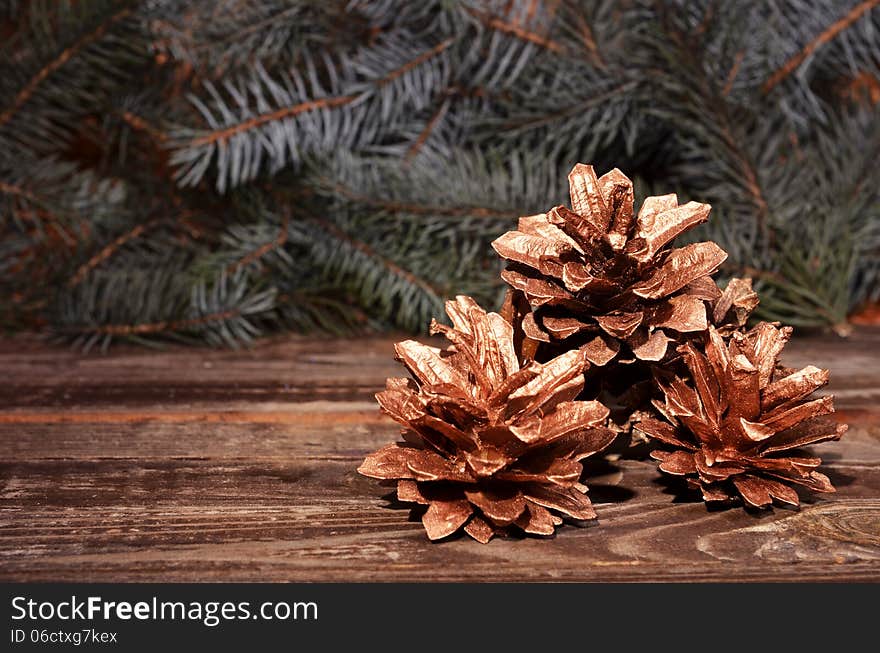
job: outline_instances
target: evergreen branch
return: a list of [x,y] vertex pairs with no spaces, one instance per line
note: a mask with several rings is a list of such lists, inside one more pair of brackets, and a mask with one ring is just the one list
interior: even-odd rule
[[456,41],[453,37],[440,42],[440,43],[390,72],[375,82],[376,86],[380,87],[387,84],[440,54],[451,46]]
[[559,43],[536,32],[529,30],[518,25],[507,22],[500,18],[492,15],[486,12],[468,8],[467,12],[481,21],[488,27],[495,30],[512,36],[524,41],[532,43],[557,54],[562,52],[563,48]]
[[503,128],[509,130],[532,129],[549,124],[562,119],[578,115],[588,109],[603,105],[611,99],[624,94],[636,88],[638,82],[632,81],[627,81],[605,92],[589,97],[583,101],[545,115],[534,118],[516,119],[507,122]]
[[468,216],[490,218],[511,218],[512,212],[486,207],[451,207],[424,205],[404,202],[386,201],[354,193],[349,189],[340,184],[333,184],[332,188],[335,193],[351,202],[392,214],[402,213],[416,215],[434,216],[451,218],[464,217]]
[[[745,150],[742,140],[736,137],[731,117],[731,105],[727,99],[726,86],[721,89],[709,75],[702,61],[705,51],[696,49],[692,40],[680,26],[676,28],[664,21],[664,33],[677,50],[672,56],[684,57],[691,74],[693,87],[679,82],[681,73],[670,68],[659,73],[658,77],[666,76],[676,86],[676,90],[690,107],[697,123],[709,136],[710,141],[717,139],[729,155],[738,175],[737,183],[743,186],[756,212],[756,217],[759,228],[766,238],[771,239],[773,235],[767,224],[769,210],[767,200],[759,182],[759,174],[754,162]],[[714,13],[714,5],[708,8],[699,25],[707,25],[707,15]],[[735,56],[731,73],[740,67]],[[732,82],[733,75],[728,73],[728,80]],[[698,26],[695,31],[706,30]]]
[[290,219],[289,211],[284,210],[283,214],[282,223],[277,236],[273,241],[264,244],[228,266],[227,273],[233,273],[242,268],[260,259],[273,250],[281,248],[287,242]]
[[[280,108],[272,112],[259,115],[234,125],[203,135],[192,140],[189,145],[193,147],[208,145],[227,140],[235,135],[252,130],[266,124],[312,111],[330,108],[336,108],[350,103],[359,98],[361,94],[348,94],[339,96],[315,99],[299,103],[295,105]],[[447,39],[425,52],[388,73],[374,82],[375,86],[380,87],[389,83],[411,70],[441,53],[454,43],[454,39]]]
[[181,320],[125,325],[127,324],[110,324],[91,327],[73,328],[68,328],[64,331],[76,333],[92,333],[98,335],[123,336],[155,334],[166,332],[182,331],[209,324],[234,319],[242,315],[241,309],[231,309],[198,317]]
[[6,183],[0,180],[0,193],[6,193],[4,194],[20,197],[33,204],[40,206],[44,205],[43,204],[36,195],[25,189],[20,186]]
[[355,250],[378,262],[390,273],[419,288],[426,293],[439,301],[443,298],[443,293],[424,280],[413,273],[401,267],[393,261],[383,256],[367,244],[354,238],[332,223],[316,216],[312,216],[308,219],[319,228],[335,238],[347,244]]
[[417,138],[408,149],[405,156],[406,161],[412,159],[424,145],[440,121],[445,116],[449,109],[450,101],[448,93],[426,124],[424,128]]
[[601,69],[605,68],[607,64],[601,52],[598,47],[592,28],[586,18],[579,13],[576,16],[578,27],[577,31],[581,41],[589,56],[595,66]]
[[145,133],[158,143],[162,143],[166,141],[167,135],[155,127],[148,123],[145,119],[129,110],[124,110],[118,113],[123,122],[136,131],[140,131]]
[[135,239],[142,235],[143,233],[157,225],[161,220],[155,219],[138,225],[127,232],[117,237],[77,269],[77,270],[67,283],[67,288],[73,288],[80,284],[90,272],[102,263],[110,258],[117,250],[130,241]]
[[866,0],[855,7],[812,40],[799,52],[788,60],[784,65],[773,73],[762,86],[763,93],[767,94],[783,80],[791,74],[814,52],[819,48],[832,40],[840,33],[857,21],[860,17],[880,4],[880,0]]
[[[127,0],[119,17],[124,0],[34,0],[0,35],[0,326],[22,329],[40,325],[87,346],[107,346],[118,337],[145,344],[164,337],[234,347],[269,328],[338,333],[361,328],[422,329],[453,293],[467,293],[488,307],[499,300],[504,286],[490,242],[524,216],[564,201],[566,174],[577,160],[603,171],[617,166],[634,180],[638,195],[671,193],[714,204],[713,218],[694,239],[715,239],[731,254],[721,273],[749,272],[760,295],[762,316],[815,326],[839,323],[853,306],[880,297],[880,239],[877,106],[843,93],[879,95],[876,39],[880,0],[780,0],[729,4],[715,0],[426,0],[416,3],[397,0],[223,0]],[[153,197],[167,199],[179,219],[158,224]],[[199,189],[174,195],[177,184]]]
[[112,25],[130,16],[134,12],[129,6],[110,16],[90,32],[82,36],[70,46],[61,51],[55,58],[40,69],[18,93],[9,107],[0,114],[0,127],[6,124],[21,108],[25,104],[44,81],[63,66],[81,50],[102,38]]
[[227,45],[233,42],[240,41],[244,36],[252,34],[262,29],[278,23],[288,16],[302,11],[302,7],[294,4],[293,6],[280,10],[274,14],[250,24],[246,24],[238,28],[222,38],[199,44],[194,48],[195,52],[216,49],[218,45]]
[[745,54],[745,50],[740,50],[736,55],[726,78],[722,91],[722,96],[726,97],[730,94],[744,58]]
[[284,107],[272,112],[259,115],[221,130],[212,132],[196,138],[188,144],[193,147],[208,145],[227,140],[236,135],[259,127],[266,124],[305,113],[326,108],[333,108],[345,105],[357,99],[358,95],[343,95],[345,96],[329,97],[306,101],[292,106]]

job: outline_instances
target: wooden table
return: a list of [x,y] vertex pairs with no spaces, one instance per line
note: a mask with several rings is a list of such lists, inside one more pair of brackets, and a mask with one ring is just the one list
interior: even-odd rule
[[397,426],[379,415],[371,397],[389,375],[400,375],[389,338],[348,341],[284,337],[245,351],[170,348],[159,352],[119,347],[107,355],[85,356],[23,336],[0,342],[0,581],[207,581],[650,580],[880,580],[880,330],[861,329],[846,341],[835,337],[794,339],[784,359],[791,366],[811,363],[830,368],[840,416],[852,425],[842,442],[816,446],[839,493],[808,498],[800,512],[781,508],[757,514],[738,509],[708,511],[702,502],[682,501],[660,482],[653,462],[628,460],[592,466],[591,494],[601,520],[588,528],[564,526],[553,539],[501,539],[484,546],[464,537],[433,545],[407,509],[388,501],[388,489],[354,472],[365,453],[397,438]]

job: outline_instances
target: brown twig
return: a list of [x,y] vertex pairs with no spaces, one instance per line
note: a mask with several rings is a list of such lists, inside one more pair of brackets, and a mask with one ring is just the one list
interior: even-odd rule
[[769,92],[783,80],[796,70],[804,60],[820,47],[833,39],[841,32],[849,27],[863,15],[880,4],[880,0],[866,0],[855,7],[812,40],[798,53],[792,57],[765,82],[762,89],[765,94]]
[[585,17],[578,13],[577,16],[579,27],[578,31],[585,48],[593,62],[599,68],[606,68],[606,63],[598,47],[591,27]]
[[146,133],[158,143],[164,142],[167,138],[165,134],[150,124],[143,118],[130,111],[123,111],[118,114],[122,120],[133,129]]
[[735,56],[734,60],[725,82],[722,92],[723,97],[727,97],[731,91],[745,54],[744,50],[740,50]]
[[4,193],[8,195],[12,195],[20,197],[34,204],[41,206],[42,202],[33,194],[29,191],[19,186],[10,184],[0,181],[0,193]]
[[279,232],[275,239],[262,245],[235,262],[229,265],[227,269],[227,273],[232,273],[260,259],[272,250],[282,247],[286,241],[288,236],[289,218],[290,220],[289,212],[285,210]]
[[531,24],[535,17],[538,9],[540,5],[540,0],[531,0],[528,7],[524,23],[527,24]]
[[0,114],[0,127],[6,124],[22,106],[33,94],[41,83],[65,64],[80,50],[101,38],[113,24],[129,16],[132,12],[132,8],[125,8],[109,17],[91,32],[83,36],[63,51],[54,59],[41,68],[19,92],[15,97],[11,105]]
[[376,82],[379,87],[390,82],[443,52],[451,46],[455,41],[452,37],[443,41],[432,48],[416,57],[394,70],[384,76]]
[[510,35],[525,41],[530,42],[553,52],[561,53],[563,49],[559,43],[538,33],[508,22],[484,12],[473,9],[467,9],[468,13],[481,20],[484,24],[490,28]]
[[251,118],[245,121],[218,131],[210,133],[192,140],[190,145],[195,147],[214,143],[220,141],[224,141],[238,134],[274,121],[294,116],[318,109],[338,107],[352,102],[357,96],[353,95],[329,97],[304,102]]
[[76,238],[71,235],[61,226],[59,217],[47,208],[45,204],[40,198],[21,186],[10,184],[0,181],[0,193],[19,197],[40,208],[13,209],[13,214],[18,218],[33,223],[40,223],[47,219],[62,240],[70,247],[76,244]]
[[756,170],[752,163],[744,153],[731,132],[725,113],[725,118],[720,125],[721,137],[739,164],[746,187],[758,212],[758,226],[767,238],[772,238],[772,234],[767,225],[768,206],[760,186]]
[[67,284],[68,288],[73,288],[81,283],[89,273],[99,265],[110,258],[118,249],[128,242],[142,235],[144,232],[158,224],[159,220],[155,219],[136,226],[132,229],[116,238],[102,249],[85,263],[79,267],[75,274],[71,277]]
[[449,97],[446,96],[432,116],[414,143],[408,149],[405,155],[405,160],[411,160],[423,146],[439,122],[447,112],[449,108]]

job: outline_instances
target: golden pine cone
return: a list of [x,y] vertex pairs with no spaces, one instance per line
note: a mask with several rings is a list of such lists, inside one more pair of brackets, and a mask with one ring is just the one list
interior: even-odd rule
[[577,163],[569,176],[572,209],[559,205],[546,213],[520,218],[517,230],[508,232],[493,242],[494,250],[509,263],[501,276],[514,290],[523,293],[532,309],[524,318],[521,326],[528,339],[552,344],[564,344],[564,349],[583,348],[592,364],[602,367],[620,354],[627,359],[658,361],[665,357],[669,341],[681,342],[680,334],[704,332],[710,322],[706,309],[719,301],[721,293],[711,277],[728,255],[714,242],[700,242],[673,249],[670,243],[680,234],[707,220],[711,206],[695,202],[679,205],[675,194],[645,198],[637,216],[633,216],[633,183],[617,168],[597,178],[592,166]]
[[723,501],[740,497],[751,507],[768,507],[776,500],[795,506],[799,505],[798,493],[787,484],[800,485],[818,492],[834,492],[828,477],[816,470],[822,460],[797,452],[799,448],[820,442],[839,439],[848,427],[827,417],[834,411],[832,396],[809,399],[809,395],[828,382],[828,371],[811,366],[795,371],[778,366],[779,356],[792,331],[763,321],[747,333],[735,332],[725,339],[715,328],[710,327],[703,352],[689,342],[679,348],[688,373],[686,378],[654,370],[665,397],[664,402],[655,402],[655,406],[668,422],[648,418],[636,424],[636,429],[661,446],[651,454],[664,472],[686,477],[690,486],[700,489],[705,501]]
[[357,471],[369,477],[396,481],[399,500],[428,505],[422,521],[432,541],[452,534],[462,527],[473,538],[484,543],[497,534],[516,528],[530,534],[550,535],[562,521],[561,514],[579,521],[596,517],[581,480],[582,460],[608,446],[616,434],[605,426],[608,410],[598,401],[573,401],[585,386],[583,372],[589,364],[583,351],[572,350],[544,364],[528,361],[521,364],[513,345],[513,327],[497,313],[486,313],[471,297],[460,296],[445,305],[454,327],[432,323],[432,333],[443,333],[452,345],[442,350],[409,340],[396,344],[396,355],[414,378],[389,378],[386,389],[376,395],[382,410],[403,426],[404,443],[391,444],[369,455]]

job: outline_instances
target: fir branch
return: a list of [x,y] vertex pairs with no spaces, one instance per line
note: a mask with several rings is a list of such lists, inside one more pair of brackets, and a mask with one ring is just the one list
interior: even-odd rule
[[403,269],[393,261],[381,255],[367,244],[353,237],[332,223],[316,216],[310,216],[309,221],[336,239],[345,243],[353,249],[378,262],[391,274],[420,289],[438,302],[442,301],[443,293],[428,282],[408,270]]
[[282,24],[285,19],[298,13],[302,12],[302,7],[295,4],[259,20],[252,23],[245,23],[236,25],[235,29],[221,38],[215,39],[198,44],[193,51],[202,53],[218,49],[218,46],[226,46],[232,43],[240,42],[245,36],[249,36],[263,29],[273,25]]
[[100,23],[95,29],[79,38],[70,46],[61,51],[55,58],[43,66],[21,89],[13,100],[10,106],[0,114],[0,128],[9,122],[12,118],[30,98],[41,84],[49,77],[56,72],[77,54],[81,50],[102,38],[109,29],[116,23],[132,15],[133,9],[129,7],[125,7]]
[[144,133],[151,137],[157,143],[164,143],[167,139],[167,135],[163,132],[152,125],[142,117],[129,110],[123,110],[117,113],[121,120],[126,124],[133,129]]
[[231,274],[246,266],[258,261],[272,251],[281,248],[287,242],[290,219],[290,214],[288,210],[284,210],[281,225],[277,236],[273,241],[266,243],[255,249],[231,264],[227,268],[227,272]]
[[741,50],[735,55],[733,63],[726,77],[721,93],[725,97],[729,96],[740,69],[743,60],[745,55],[745,50]]
[[[188,145],[195,147],[211,144],[227,140],[235,135],[255,129],[263,125],[299,115],[303,113],[326,109],[338,108],[354,101],[359,98],[360,94],[351,94],[334,97],[329,97],[314,99],[278,109],[272,112],[255,116],[247,120],[220,130],[203,135],[192,140]],[[454,39],[447,39],[425,52],[388,73],[382,77],[372,82],[376,87],[381,87],[393,81],[404,74],[441,53],[452,45]]]
[[[345,333],[364,328],[422,330],[449,294],[469,293],[488,307],[500,298],[499,264],[488,244],[517,220],[566,200],[565,175],[576,160],[594,164],[599,172],[617,166],[634,180],[638,194],[680,193],[680,197],[713,203],[712,219],[695,238],[713,237],[731,254],[723,274],[745,267],[755,279],[764,316],[810,325],[837,324],[853,305],[880,297],[880,216],[878,210],[880,130],[871,98],[878,76],[876,0],[778,0],[771,3],[726,3],[715,0],[491,0],[423,0],[338,0],[130,1],[131,15],[115,19],[121,0],[32,1],[6,30],[0,61],[0,293],[12,318],[0,311],[0,326],[41,325],[90,347],[122,337],[140,343],[169,337],[227,345],[246,342],[266,328]],[[181,228],[154,228],[156,198],[171,199]],[[855,79],[868,98],[842,97]],[[172,180],[198,191],[175,193]]]
[[339,107],[350,103],[357,99],[358,95],[347,95],[335,97],[328,97],[302,102],[292,106],[284,107],[269,113],[262,114],[220,130],[214,131],[191,140],[189,146],[196,147],[213,144],[227,140],[238,134],[252,130],[266,124],[305,113],[322,109]]
[[456,39],[452,38],[448,38],[426,51],[388,73],[375,82],[376,87],[381,87],[391,82],[405,74],[413,70],[420,65],[432,59],[446,50],[455,43]]
[[808,43],[802,50],[792,57],[780,68],[773,73],[761,87],[764,94],[768,93],[793,72],[811,55],[819,48],[831,41],[839,34],[849,27],[865,14],[880,5],[880,0],[865,0],[851,10]]
[[467,8],[467,12],[485,24],[489,28],[539,46],[554,53],[560,53],[564,50],[559,43],[547,37],[519,25],[507,22],[500,18],[492,15],[490,13],[471,8]]
[[73,288],[80,284],[91,271],[112,257],[115,252],[127,243],[137,238],[160,223],[160,219],[155,219],[137,225],[125,233],[119,236],[112,241],[78,268],[67,284],[67,288]]
[[2,193],[19,197],[35,205],[42,206],[43,202],[35,195],[21,186],[7,183],[0,180],[0,193]]
[[424,145],[438,124],[448,112],[450,105],[450,99],[448,93],[439,104],[422,131],[408,149],[405,155],[406,160],[412,159]]
[[487,207],[480,207],[460,206],[456,207],[424,205],[412,203],[383,200],[355,193],[341,184],[333,184],[329,186],[340,196],[354,203],[373,209],[392,214],[405,214],[429,216],[448,218],[457,218],[469,216],[485,218],[510,218],[513,212]]
[[185,331],[219,322],[224,322],[239,317],[243,314],[239,308],[228,310],[188,319],[173,321],[163,321],[151,323],[129,324],[113,324],[97,325],[92,327],[68,328],[64,330],[69,333],[87,333],[99,335],[120,336],[145,335],[165,333],[179,331]]
[[602,106],[612,99],[623,96],[637,88],[637,81],[626,81],[604,92],[587,98],[581,102],[565,107],[537,117],[513,118],[504,125],[504,130],[515,131],[528,130],[549,125],[562,119],[577,116],[589,109]]

